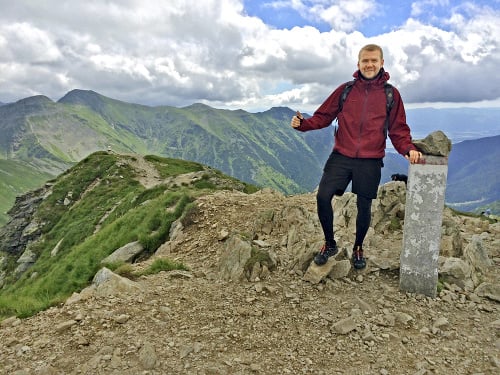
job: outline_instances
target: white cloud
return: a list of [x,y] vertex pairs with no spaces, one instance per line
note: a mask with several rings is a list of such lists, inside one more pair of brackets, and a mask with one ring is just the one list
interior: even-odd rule
[[94,64],[97,71],[105,71],[118,74],[123,73],[135,79],[142,79],[151,82],[153,79],[149,70],[140,60],[134,59],[119,55],[111,55],[102,54],[98,55],[95,55],[91,57],[90,61]]
[[13,23],[1,26],[0,31],[2,36],[0,46],[0,61],[11,61],[13,60],[34,63],[49,63],[54,62],[62,58],[62,55],[49,32],[42,30],[27,23]]
[[299,13],[303,18],[316,22],[322,20],[331,26],[334,30],[347,32],[354,31],[356,27],[364,20],[370,17],[376,10],[377,6],[375,0],[279,0],[277,1],[270,1],[267,6],[277,8],[275,9],[288,8],[293,9]]
[[[167,1],[141,0],[106,1],[92,0],[83,2],[46,0],[42,2],[19,0],[4,3],[0,15],[0,101],[5,102],[36,94],[44,94],[56,100],[73,88],[90,89],[114,98],[143,104],[184,106],[199,101],[213,106],[259,110],[275,106],[296,106],[305,111],[313,111],[335,87],[349,79],[356,68],[357,52],[364,44],[374,42],[383,45],[387,70],[408,104],[431,101],[446,102],[475,102],[494,101],[500,97],[500,85],[496,76],[500,58],[500,11],[491,7],[465,6],[450,7],[447,1],[420,1],[414,3],[414,17],[389,32],[368,38],[354,29],[378,10],[375,1],[359,0],[293,0],[272,2],[273,6],[293,8],[307,18],[321,18],[332,25],[332,31],[322,32],[311,26],[280,29],[266,25],[260,18],[247,16],[241,0],[171,0]],[[420,16],[433,7],[444,5],[450,8],[438,21],[424,22]]]
[[338,1],[320,2],[311,8],[311,15],[314,17],[318,17],[328,23],[333,29],[347,32],[354,31],[357,26],[364,20],[370,17],[376,9],[376,5],[373,1],[365,0],[342,0]]

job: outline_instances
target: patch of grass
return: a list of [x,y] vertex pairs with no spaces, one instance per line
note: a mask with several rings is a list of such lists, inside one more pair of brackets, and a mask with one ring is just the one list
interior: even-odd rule
[[252,194],[260,190],[260,188],[258,186],[250,184],[245,184],[245,188],[244,188],[243,192],[247,194]]
[[140,204],[149,200],[155,199],[159,197],[161,195],[165,193],[165,186],[161,185],[158,185],[150,189],[145,190],[136,197],[134,202],[132,203],[135,205]]
[[128,263],[123,263],[123,264],[116,268],[113,272],[123,277],[127,277],[127,278],[131,279],[135,278],[135,274],[134,274],[132,265]]
[[195,162],[191,162],[179,159],[161,157],[153,155],[146,155],[144,159],[154,164],[160,175],[160,177],[164,179],[168,177],[193,172],[202,171],[205,167],[201,164]]
[[35,296],[0,296],[0,321],[11,316],[16,316],[20,318],[25,318],[33,315],[40,311],[59,304],[64,300],[50,297],[47,293],[41,293]]
[[247,273],[251,273],[254,266],[257,263],[264,265],[271,270],[274,268],[274,264],[268,252],[269,251],[252,247],[251,252],[251,256],[245,264],[244,268]]
[[492,224],[498,221],[492,214],[491,217],[489,217],[484,215],[479,212],[470,212],[457,210],[453,208],[449,207],[448,207],[451,211],[454,216],[462,216],[476,218],[487,221],[491,224]]
[[199,189],[208,189],[213,190],[217,189],[217,186],[213,183],[207,180],[202,179],[197,181],[192,185],[196,188]]
[[[196,181],[193,185],[194,189],[203,190],[232,189],[237,189],[249,194],[253,193],[259,190],[259,187],[241,181],[235,178],[228,176],[217,170],[212,168],[209,168],[199,163],[172,158],[161,157],[153,155],[146,155],[145,159],[154,164],[160,175],[160,177],[164,179],[168,177],[194,172],[207,171],[200,180]],[[189,185],[184,183],[183,186],[187,186]]]
[[197,205],[193,202],[192,202],[188,204],[187,204],[183,213],[183,214],[180,219],[183,226],[186,227],[193,224],[196,216],[198,214],[199,210]]
[[[15,295],[19,300],[8,299],[10,302],[25,301],[25,307],[16,307],[14,311],[22,311],[23,315],[30,311],[35,312],[52,305],[54,301],[58,301],[87,286],[101,266],[100,261],[109,255],[116,249],[128,243],[139,239],[145,249],[146,257],[151,254],[163,243],[167,240],[170,227],[173,221],[180,217],[185,207],[191,198],[183,193],[172,193],[163,195],[158,199],[144,205],[140,205],[128,211],[124,216],[105,226],[97,234],[92,235],[93,225],[80,221],[71,222],[65,226],[67,230],[59,252],[55,258],[51,257],[47,242],[38,242],[36,250],[40,257],[33,267],[19,280],[6,288],[2,294],[9,298]],[[172,205],[173,200],[176,208],[170,212],[164,208]],[[122,268],[119,272],[126,273],[126,269]],[[47,296],[40,300],[39,295]],[[34,273],[37,277],[31,278]],[[54,230],[59,229],[55,225]]]
[[[63,226],[70,222],[78,222],[89,215],[94,218],[101,217],[110,203],[120,198],[128,192],[137,190],[139,183],[133,179],[133,172],[128,165],[117,165],[115,157],[104,153],[96,153],[86,158],[69,171],[60,176],[53,187],[52,194],[43,201],[37,213],[38,221],[46,224],[42,228],[43,233],[51,232],[64,216]],[[82,200],[83,194],[88,194],[93,198]],[[77,211],[73,204],[81,199]],[[70,205],[64,204],[66,198]]]
[[447,206],[451,211],[454,216],[461,216],[474,217],[478,217],[481,215],[475,214],[477,213],[463,211],[457,210],[451,207]]
[[136,279],[141,276],[156,274],[162,271],[166,271],[179,270],[187,271],[190,269],[180,262],[175,262],[167,258],[159,258],[154,260],[152,264],[142,271],[135,272],[131,264],[124,262],[118,262],[103,264],[103,267],[106,267],[115,273],[121,276],[126,277],[130,279]]
[[437,287],[437,292],[438,296],[439,294],[444,288],[444,282],[442,280],[438,280]]
[[105,262],[101,263],[102,267],[105,267],[114,272],[117,273],[116,270],[123,266],[128,265],[130,264],[123,261],[116,261],[114,262]]
[[172,260],[165,258],[159,258],[154,260],[152,264],[147,268],[143,271],[134,275],[139,276],[156,274],[163,271],[181,270],[186,271],[190,270],[183,264],[178,262],[173,262]]
[[401,220],[397,217],[392,217],[390,222],[388,228],[390,231],[395,231],[400,230],[402,229]]
[[[168,239],[168,236],[172,223],[180,217],[188,203],[192,201],[191,197],[187,195],[179,193],[171,193],[164,199],[159,212],[157,205],[154,205],[145,219],[144,224],[148,230],[142,231],[142,235],[139,236],[139,241],[144,248],[145,254],[151,254],[158,249],[158,247]],[[172,211],[166,211],[162,208],[171,206],[172,201],[175,200],[175,209]],[[154,231],[150,230],[154,227]]]

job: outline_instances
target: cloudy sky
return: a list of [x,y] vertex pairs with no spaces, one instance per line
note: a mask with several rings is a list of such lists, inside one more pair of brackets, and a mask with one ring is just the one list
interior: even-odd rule
[[0,0],[0,102],[11,102],[40,93],[56,101],[75,88],[95,91],[112,98],[139,104],[185,106],[199,101],[214,107],[258,111],[281,105],[305,111],[313,111],[336,86],[350,79],[355,70],[359,48],[368,43],[379,43],[384,49],[385,67],[391,76],[391,82],[399,88],[407,107],[430,106],[479,106],[500,107],[500,0],[219,0]]

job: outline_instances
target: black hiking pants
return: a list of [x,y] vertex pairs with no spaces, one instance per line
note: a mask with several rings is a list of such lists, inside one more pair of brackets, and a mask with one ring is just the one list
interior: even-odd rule
[[350,158],[333,151],[325,164],[317,195],[317,209],[319,218],[325,238],[325,242],[330,243],[334,242],[334,232],[333,225],[334,215],[332,205],[332,200],[335,195],[342,196],[350,182],[352,182],[352,192],[357,195],[357,203],[356,236],[354,245],[362,245],[370,224],[371,218],[371,205],[372,199],[376,198],[381,176],[381,169],[383,165],[382,159],[372,159]]

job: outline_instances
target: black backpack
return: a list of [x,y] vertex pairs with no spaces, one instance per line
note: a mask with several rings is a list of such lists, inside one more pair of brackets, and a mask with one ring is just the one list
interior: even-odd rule
[[[387,82],[384,83],[384,88],[386,96],[386,118],[384,128],[384,136],[387,137],[388,130],[389,124],[389,116],[392,108],[394,104],[393,91],[393,86]],[[353,80],[346,83],[339,99],[339,112],[342,112],[343,105],[354,84],[356,80]],[[335,128],[335,135],[337,131]]]

